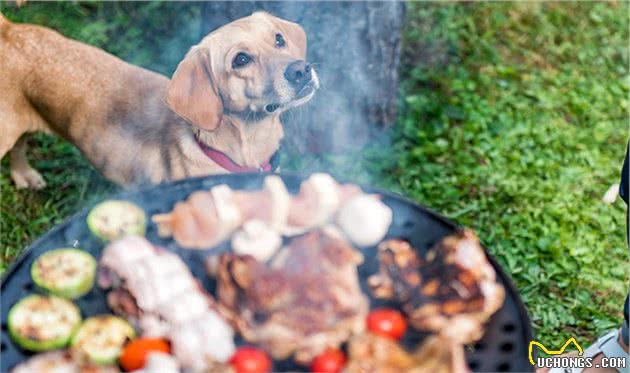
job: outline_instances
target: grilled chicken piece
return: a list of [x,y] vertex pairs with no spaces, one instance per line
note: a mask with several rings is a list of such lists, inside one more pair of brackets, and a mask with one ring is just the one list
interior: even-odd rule
[[100,264],[99,286],[111,290],[108,295],[108,305],[115,311],[132,321],[142,330],[144,335],[155,336],[163,336],[171,340],[172,348],[175,356],[183,368],[199,371],[206,369],[216,362],[226,362],[234,352],[233,330],[214,309],[211,297],[199,285],[190,272],[188,268],[177,255],[154,247],[144,237],[130,236],[110,244],[104,249]]
[[80,364],[78,359],[74,359],[69,350],[55,351],[37,354],[26,361],[13,368],[12,373],[116,373],[120,372],[117,366],[107,366],[85,365]]
[[360,289],[357,267],[363,260],[362,255],[356,251],[345,240],[320,230],[293,239],[288,246],[283,248],[269,264],[262,263],[249,256],[240,256],[229,253],[221,256],[218,271],[218,297],[220,308],[247,341],[258,345],[270,353],[274,358],[284,359],[294,354],[295,361],[307,363],[327,347],[337,347],[351,336],[363,330],[369,302]]
[[291,203],[291,196],[288,192],[284,183],[279,176],[267,176],[264,180],[262,191],[239,191],[235,192],[237,203],[245,221],[249,221],[256,220],[264,222],[268,227],[278,232],[285,226]]
[[262,221],[272,229],[278,232],[285,226],[291,199],[281,179],[276,176],[268,176],[264,182],[264,189],[260,191],[233,191],[226,185],[215,186],[209,191],[199,191],[192,193],[186,201],[176,203],[172,211],[165,214],[157,214],[152,217],[153,222],[158,226],[158,232],[162,237],[172,236],[183,247],[195,249],[208,249],[226,240],[238,228],[248,221]]
[[483,325],[489,318],[504,302],[504,288],[497,282],[495,271],[488,261],[476,235],[470,230],[464,230],[445,238],[430,250],[424,261],[417,257],[416,252],[408,243],[400,240],[390,240],[382,243],[379,248],[380,273],[369,278],[368,283],[375,297],[390,299],[400,302],[412,325],[419,329],[434,332],[451,338],[461,343],[468,343],[479,339],[483,333]]
[[387,338],[369,333],[353,337],[350,341],[348,347],[348,362],[342,372],[347,373],[460,373],[469,371],[466,364],[463,346],[447,338],[432,336],[427,338],[414,353],[409,353],[397,342]]
[[300,234],[312,229],[322,226],[329,222],[337,212],[342,203],[343,203],[353,196],[361,193],[361,189],[357,186],[352,184],[342,185],[338,184],[330,175],[322,173],[315,173],[302,183],[298,195],[293,197],[283,234],[290,236]]
[[[277,176],[269,176],[265,178],[263,191],[232,191],[225,185],[216,186],[209,191],[194,192],[185,202],[178,202],[170,213],[154,215],[152,219],[157,225],[160,236],[172,236],[182,246],[188,248],[207,249],[224,241],[237,229],[247,222],[255,221],[263,223],[278,235],[294,236],[323,226],[332,222],[339,211],[338,224],[350,240],[362,246],[375,244],[383,238],[391,223],[391,209],[381,202],[377,196],[363,194],[358,186],[350,184],[340,185],[329,174],[315,173],[303,182],[298,195],[290,196],[281,178]],[[270,258],[274,252],[265,252],[254,257]],[[244,251],[250,251],[252,245],[248,244]]]
[[235,195],[227,185],[219,185],[214,187],[209,191],[200,191],[192,193],[186,201],[176,203],[172,212],[165,214],[157,214],[152,217],[153,222],[158,226],[158,232],[160,236],[173,236],[178,243],[187,248],[204,249],[217,245],[231,235],[244,221]]

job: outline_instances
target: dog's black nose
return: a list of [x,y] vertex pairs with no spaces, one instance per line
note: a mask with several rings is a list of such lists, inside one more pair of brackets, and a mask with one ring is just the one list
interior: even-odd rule
[[310,64],[304,61],[300,60],[291,63],[288,65],[284,73],[284,75],[288,82],[293,86],[298,89],[302,87],[307,83],[311,81],[312,77],[312,69]]

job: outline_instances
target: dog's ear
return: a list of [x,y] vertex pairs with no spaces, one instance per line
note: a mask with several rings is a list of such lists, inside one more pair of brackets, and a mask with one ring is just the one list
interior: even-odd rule
[[172,110],[192,124],[206,130],[215,130],[220,123],[223,112],[223,105],[216,86],[213,81],[212,68],[207,51],[200,49],[194,49],[180,62],[168,86],[166,98],[166,102]]
[[295,48],[296,52],[304,59],[306,58],[307,45],[307,41],[306,34],[302,27],[296,23],[284,20],[280,18],[274,17],[275,21],[279,26],[287,40],[288,48]]

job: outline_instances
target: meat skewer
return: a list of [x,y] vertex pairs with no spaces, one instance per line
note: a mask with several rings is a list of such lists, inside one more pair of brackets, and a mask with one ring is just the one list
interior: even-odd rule
[[[185,202],[178,202],[170,213],[154,215],[152,219],[158,226],[159,233],[163,236],[172,236],[182,246],[187,248],[206,249],[223,241],[238,228],[251,221],[256,221],[254,230],[251,226],[241,234],[241,241],[248,236],[248,247],[241,245],[241,252],[251,252],[251,247],[259,245],[251,231],[275,231],[277,235],[294,236],[336,221],[343,232],[352,242],[360,246],[374,245],[384,237],[392,221],[392,211],[377,196],[364,194],[358,186],[351,184],[339,185],[329,174],[315,173],[301,184],[299,194],[291,196],[279,176],[269,176],[265,178],[263,191],[232,191],[225,185],[216,186],[209,191],[194,192]],[[269,244],[270,238],[265,238],[263,244],[266,248],[259,259],[264,260],[269,258],[277,248]]]
[[146,239],[136,236],[130,236],[114,242],[104,249],[100,264],[99,285],[110,290],[107,297],[109,306],[116,312],[124,316],[141,329],[144,335],[170,339],[174,355],[184,368],[199,371],[204,370],[216,363],[225,363],[234,353],[233,330],[214,309],[214,301],[201,287],[194,278],[187,267],[177,255],[154,247]]
[[415,250],[406,242],[399,240],[384,241],[379,247],[380,273],[368,278],[368,283],[375,297],[395,300],[401,303],[412,325],[418,329],[434,332],[464,344],[480,339],[483,333],[483,324],[502,306],[505,295],[503,287],[496,281],[496,273],[488,261],[476,235],[470,230],[464,230],[445,238],[429,250],[424,260],[418,257]]

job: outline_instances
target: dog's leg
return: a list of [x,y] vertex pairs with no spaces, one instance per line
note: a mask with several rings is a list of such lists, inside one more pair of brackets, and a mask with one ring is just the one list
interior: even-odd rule
[[[40,174],[30,166],[26,157],[27,145],[26,137],[28,133],[41,131],[46,132],[50,132],[48,125],[41,117],[37,111],[23,98],[8,95],[0,98],[0,159],[9,153],[10,158],[10,174],[18,189],[25,188],[40,189],[45,187],[46,183]],[[6,90],[9,94],[13,92]],[[0,84],[0,92],[2,88]]]
[[27,159],[26,152],[28,147],[27,140],[27,136],[23,135],[17,142],[10,152],[10,164],[11,176],[15,184],[18,189],[26,188],[37,189],[41,189],[46,186],[46,182],[39,172],[32,168]]

